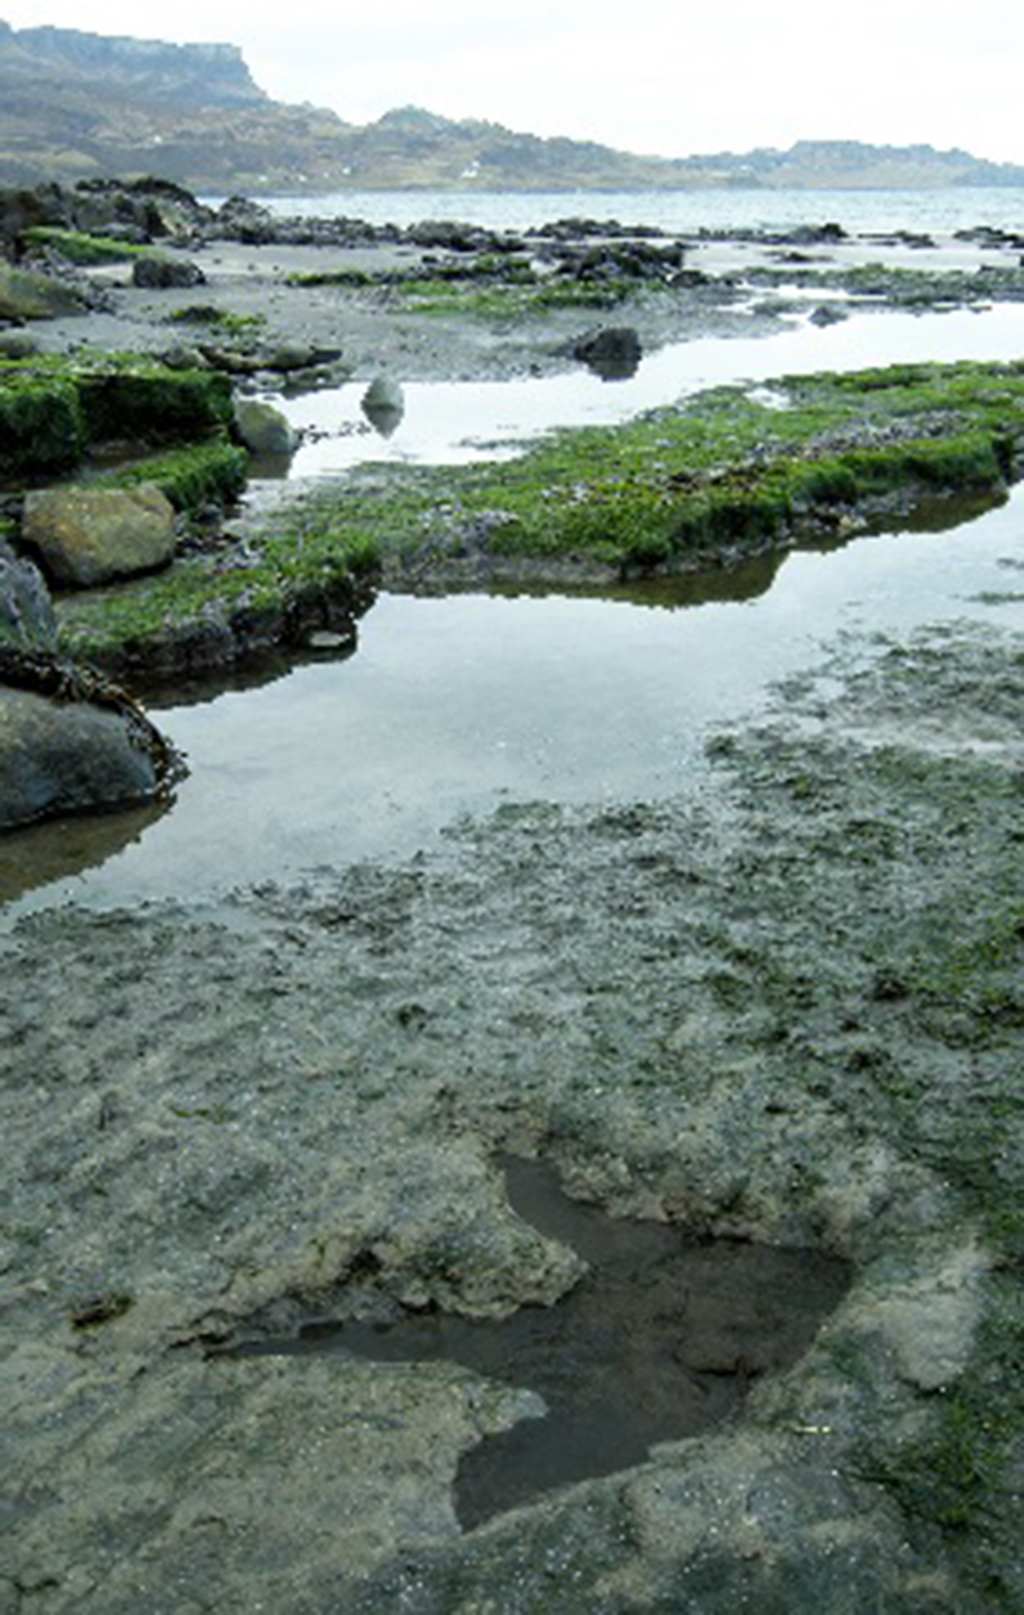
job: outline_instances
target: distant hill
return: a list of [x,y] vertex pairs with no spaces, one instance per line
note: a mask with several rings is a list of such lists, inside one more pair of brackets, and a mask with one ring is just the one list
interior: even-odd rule
[[765,150],[676,158],[640,157],[592,142],[519,133],[486,121],[454,121],[416,107],[397,108],[368,126],[352,126],[330,110],[276,103],[255,84],[239,49],[231,44],[173,44],[49,27],[16,30],[0,21],[0,185],[151,174],[205,193],[312,193],[345,189],[612,190],[726,188],[931,188],[950,185],[1024,187],[1024,167],[981,161],[962,151],[939,152],[928,146],[890,147],[843,141],[801,141],[787,151]]

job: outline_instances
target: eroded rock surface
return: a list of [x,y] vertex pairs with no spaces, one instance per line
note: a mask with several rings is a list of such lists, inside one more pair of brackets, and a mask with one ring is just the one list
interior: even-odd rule
[[[46,1612],[280,1608],[361,1615],[679,1610],[979,1611],[1019,1603],[1024,1576],[1012,1499],[1011,1362],[992,1347],[1016,1282],[991,1251],[1021,1189],[1019,1156],[988,1118],[1015,1100],[1014,870],[1019,871],[1020,688],[1011,640],[875,654],[839,699],[811,690],[801,720],[732,736],[701,801],[586,810],[515,806],[460,833],[434,862],[321,872],[289,890],[267,885],[210,912],[167,905],[120,915],[55,910],[25,921],[2,941],[0,1122],[13,1166],[3,1183],[2,1395],[8,1418],[6,1573],[23,1606]],[[568,1190],[616,1213],[846,1258],[854,1270],[849,1294],[793,1369],[754,1385],[742,1420],[691,1441],[657,1446],[639,1469],[572,1488],[461,1534],[451,1490],[464,1451],[538,1410],[530,1384],[503,1384],[454,1365],[208,1356],[240,1332],[264,1337],[330,1317],[385,1321],[433,1309],[481,1318],[556,1299],[577,1280],[580,1255],[514,1214],[493,1161],[499,1148],[555,1160]],[[983,1491],[990,1542],[942,1528],[941,1508],[959,1506],[959,1452]],[[933,746],[927,723],[953,736],[975,697],[987,710],[986,751]],[[957,1422],[970,1376],[984,1388],[987,1433]],[[901,742],[872,746],[870,737],[899,717]],[[992,1606],[995,1574],[1010,1601]]]

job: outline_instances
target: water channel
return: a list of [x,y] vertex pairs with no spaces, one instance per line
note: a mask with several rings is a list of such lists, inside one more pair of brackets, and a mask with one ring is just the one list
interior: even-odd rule
[[[922,623],[967,617],[1016,626],[1023,622],[1018,569],[1024,552],[1024,494],[940,530],[881,533],[826,552],[802,551],[687,584],[638,587],[611,597],[454,595],[438,599],[382,595],[361,624],[358,651],[350,658],[290,666],[216,692],[169,694],[158,720],[189,759],[191,772],[170,809],[66,821],[6,835],[0,858],[0,896],[7,923],[25,909],[72,900],[101,907],[162,897],[210,897],[239,883],[293,877],[316,864],[401,859],[432,845],[451,822],[517,800],[614,801],[657,798],[698,787],[708,732],[764,708],[773,682],[812,664],[838,632],[906,634]],[[409,390],[408,434],[385,441],[331,429],[332,394],[295,401],[325,428],[332,459],[296,464],[298,477],[343,474],[346,464],[382,452],[441,460],[482,453],[480,439],[513,438],[578,419],[618,418],[706,383],[925,357],[1005,357],[1024,352],[1024,307],[1008,306],[977,313],[862,316],[821,332],[800,322],[788,335],[757,341],[693,342],[653,355],[621,390],[588,375],[496,384],[499,404],[482,420],[483,383]],[[357,388],[344,407],[358,409]]]

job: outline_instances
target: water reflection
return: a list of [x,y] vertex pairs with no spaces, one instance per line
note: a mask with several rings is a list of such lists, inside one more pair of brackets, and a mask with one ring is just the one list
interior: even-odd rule
[[545,1163],[505,1157],[503,1162],[510,1204],[529,1225],[574,1247],[589,1265],[586,1277],[552,1307],[525,1306],[504,1319],[471,1320],[438,1312],[406,1313],[389,1322],[324,1322],[305,1327],[296,1337],[240,1343],[234,1354],[241,1357],[338,1351],[380,1362],[457,1362],[486,1377],[533,1390],[545,1410],[484,1441],[462,1457],[455,1487],[455,1504],[462,1528],[471,1530],[493,1516],[577,1480],[614,1473],[643,1462],[654,1444],[696,1436],[734,1413],[758,1379],[796,1363],[850,1285],[847,1264],[816,1251],[775,1248],[724,1240],[698,1242],[663,1224],[619,1219],[564,1195],[557,1172]]
[[[770,590],[786,557],[784,551],[774,550],[750,558],[735,566],[682,575],[630,579],[601,585],[559,585],[520,583],[494,586],[489,592],[495,597],[541,599],[548,597],[595,599],[641,607],[673,610],[718,603],[753,601]],[[838,547],[834,545],[814,545],[807,548],[821,550]]]
[[390,378],[379,376],[372,381],[361,399],[362,412],[378,434],[384,438],[391,438],[404,418],[405,411],[405,396],[402,386]]
[[8,902],[45,883],[64,881],[100,867],[109,859],[131,847],[139,845],[146,831],[170,811],[171,804],[164,802],[112,813],[65,818],[4,832],[0,836],[0,902]]
[[573,354],[604,382],[627,380],[635,376],[639,368],[643,350],[637,331],[630,327],[609,327],[583,337],[574,345]]

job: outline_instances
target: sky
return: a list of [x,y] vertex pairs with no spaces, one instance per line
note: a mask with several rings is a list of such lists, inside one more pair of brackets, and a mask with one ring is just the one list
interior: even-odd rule
[[330,107],[349,123],[366,124],[393,107],[413,104],[454,119],[480,117],[522,132],[595,140],[623,150],[669,157],[764,147],[786,148],[798,139],[844,139],[965,149],[980,157],[1024,164],[1024,121],[1020,114],[1020,82],[1024,59],[1024,4],[1016,0],[867,0],[828,9],[818,0],[721,0],[695,6],[682,0],[304,0],[263,8],[241,0],[178,0],[150,24],[135,0],[0,0],[0,16],[17,29],[47,25],[184,42],[225,42],[240,46],[256,82],[276,100]]

